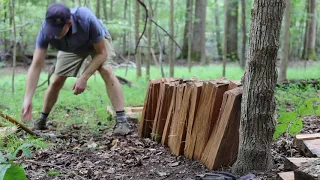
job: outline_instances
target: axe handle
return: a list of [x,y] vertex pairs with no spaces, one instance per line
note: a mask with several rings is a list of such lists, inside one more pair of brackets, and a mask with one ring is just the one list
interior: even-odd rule
[[7,115],[6,115],[0,111],[0,116],[12,123],[16,125],[28,133],[33,136],[37,136],[37,134],[30,129],[25,126],[17,121],[15,120],[11,117]]

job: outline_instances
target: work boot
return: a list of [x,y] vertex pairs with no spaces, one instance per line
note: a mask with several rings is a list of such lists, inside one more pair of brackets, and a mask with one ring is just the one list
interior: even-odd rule
[[34,121],[33,128],[31,129],[36,130],[47,130],[48,128],[46,125],[47,120],[43,118],[39,117],[41,118],[39,118]]
[[113,135],[118,136],[124,136],[130,133],[131,131],[131,130],[128,123],[126,122],[121,122],[120,124],[120,122],[116,124],[113,130]]

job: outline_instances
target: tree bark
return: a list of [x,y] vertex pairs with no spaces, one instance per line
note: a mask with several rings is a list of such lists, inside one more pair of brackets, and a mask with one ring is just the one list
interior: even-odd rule
[[96,3],[96,14],[97,18],[100,18],[100,0],[97,0]]
[[215,14],[215,28],[217,48],[218,55],[218,59],[221,59],[223,56],[223,48],[221,40],[220,27],[219,19],[220,17],[218,5],[218,0],[215,0],[215,4],[214,8]]
[[186,18],[185,23],[184,34],[183,39],[184,37],[183,41],[183,45],[182,50],[180,57],[183,58],[189,57],[188,56],[188,47],[189,43],[188,45],[189,28],[190,20],[189,15],[192,14],[192,8],[193,4],[190,5],[190,0],[187,0],[186,10],[185,17]]
[[[173,40],[170,39],[170,47],[169,64],[170,67],[169,74],[170,77],[174,77],[174,71],[175,57],[174,44]],[[171,37],[174,37],[174,5],[173,0],[170,0],[170,33]]]
[[[136,43],[135,43],[136,45],[139,39],[139,25],[140,9],[139,7],[140,5],[138,1],[135,1],[135,39]],[[137,78],[140,78],[142,74],[141,69],[141,54],[140,49],[138,46],[137,51],[135,56],[136,62],[136,74]]]
[[227,12],[227,16],[228,22],[227,20],[228,25],[227,34],[228,34],[227,39],[227,56],[231,61],[235,61],[239,60],[238,53],[238,27],[237,29],[238,23],[238,0],[228,0],[228,4],[226,4],[227,8],[226,14]]
[[246,10],[245,5],[246,7],[246,2],[245,0],[241,0],[241,19],[242,35],[242,40],[241,55],[240,62],[240,66],[243,70],[245,68],[246,54],[246,20],[245,22],[246,16]]
[[285,6],[285,0],[255,0],[252,11],[252,20],[250,34],[248,59],[246,67],[246,72],[244,78],[244,91],[242,96],[240,129],[239,148],[237,160],[233,167],[234,174],[242,175],[250,172],[259,171],[266,171],[272,168],[271,143],[275,128],[275,122],[274,118],[275,106],[274,91],[277,79],[276,66],[276,59],[279,46],[279,38],[282,18]]
[[290,20],[291,4],[291,0],[286,0],[286,8],[284,18],[284,32],[282,44],[282,58],[280,64],[280,70],[279,79],[278,79],[280,82],[286,80],[286,73],[289,60],[289,49],[290,41],[289,43],[290,37]]
[[191,71],[192,66],[191,55],[192,39],[193,39],[192,35],[193,27],[193,0],[188,0],[190,5],[188,10],[189,12],[188,17],[189,21],[188,26],[188,35],[187,33],[188,39],[188,67],[190,73]]
[[201,57],[201,55],[204,55],[206,54],[201,51],[204,50],[205,52],[205,28],[206,12],[206,8],[207,0],[198,0],[196,1],[195,14],[195,19],[193,27],[193,33],[192,50],[191,55],[193,60],[197,61],[201,60],[205,60],[205,57]]

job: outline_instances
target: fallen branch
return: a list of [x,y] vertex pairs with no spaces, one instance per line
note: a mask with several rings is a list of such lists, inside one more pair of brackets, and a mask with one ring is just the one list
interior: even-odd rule
[[53,167],[58,168],[65,171],[78,177],[81,179],[82,179],[86,180],[87,179],[79,175],[73,171],[62,167],[60,166],[48,163],[35,161],[33,160],[27,160],[29,159],[25,160],[25,162],[27,162],[42,166],[42,167],[46,166],[50,166]]
[[154,24],[165,32],[179,48],[182,52],[182,49],[169,33],[163,28],[159,25],[153,20],[150,17],[148,13],[147,7],[146,6],[141,0],[137,0],[143,7],[145,9],[146,15],[144,27],[143,31],[140,37],[137,42],[135,50],[135,54],[137,53],[137,49],[140,41],[141,40],[143,35],[144,35],[145,29],[146,31],[147,19],[149,18],[151,22],[155,23]]
[[9,116],[4,114],[0,111],[0,116],[7,120],[8,121],[16,125],[25,131],[29,134],[33,136],[37,136],[37,134],[30,129],[25,126],[12,118],[12,117]]

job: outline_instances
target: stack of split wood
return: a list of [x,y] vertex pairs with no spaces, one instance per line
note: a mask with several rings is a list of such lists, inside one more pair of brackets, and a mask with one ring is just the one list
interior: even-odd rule
[[208,81],[186,80],[170,78],[162,78],[164,79],[152,80],[149,83],[138,134],[143,138],[150,138],[163,144],[169,146],[173,154],[186,156],[187,158],[201,160],[209,169],[214,169],[233,164],[237,155],[239,140],[239,131],[242,89],[239,82],[232,81],[225,79],[219,79]]

